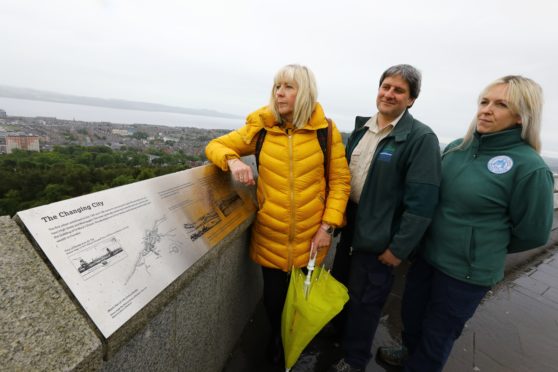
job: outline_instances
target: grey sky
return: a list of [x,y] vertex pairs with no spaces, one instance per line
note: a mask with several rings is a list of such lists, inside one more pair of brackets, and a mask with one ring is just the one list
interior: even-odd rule
[[0,4],[0,84],[55,91],[70,94],[143,101],[196,108],[207,108],[244,116],[267,102],[273,76],[277,69],[288,63],[301,63],[311,68],[317,76],[320,102],[342,130],[351,131],[354,116],[374,113],[378,78],[384,69],[392,64],[407,63],[417,66],[423,72],[423,90],[412,111],[415,116],[430,125],[443,141],[462,136],[476,109],[476,98],[481,89],[496,78],[509,74],[522,74],[540,83],[545,92],[545,109],[543,123],[543,151],[558,156],[558,74],[554,71],[558,65],[558,2],[547,0],[394,1],[350,0],[341,1],[193,0],[172,1],[110,0],[3,0]]

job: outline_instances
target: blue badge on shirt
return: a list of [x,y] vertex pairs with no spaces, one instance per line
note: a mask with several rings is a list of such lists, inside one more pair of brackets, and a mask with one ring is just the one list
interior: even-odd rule
[[489,171],[495,174],[503,174],[508,172],[513,166],[513,160],[509,156],[501,155],[502,156],[497,156],[490,159],[487,164],[487,167]]
[[395,148],[393,147],[385,147],[385,148],[381,150],[381,151],[378,155],[378,160],[386,162],[389,162],[391,159],[393,155]]

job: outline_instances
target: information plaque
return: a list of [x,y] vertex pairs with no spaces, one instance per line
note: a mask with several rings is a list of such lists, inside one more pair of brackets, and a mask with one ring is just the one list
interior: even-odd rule
[[230,173],[223,172],[213,165],[207,165],[27,210],[19,212],[18,216],[35,241],[106,339],[237,226],[251,216],[256,209],[249,190],[241,186],[235,188]]

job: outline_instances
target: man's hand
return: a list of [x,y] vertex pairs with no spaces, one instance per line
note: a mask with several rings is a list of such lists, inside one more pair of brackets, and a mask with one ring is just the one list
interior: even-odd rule
[[243,184],[248,186],[255,185],[255,182],[252,170],[252,168],[244,163],[240,159],[236,158],[234,159],[226,160],[233,177],[233,179]]
[[385,265],[393,267],[397,267],[401,262],[401,259],[398,258],[394,255],[393,254],[389,248],[388,247],[382,254],[378,256],[378,260]]

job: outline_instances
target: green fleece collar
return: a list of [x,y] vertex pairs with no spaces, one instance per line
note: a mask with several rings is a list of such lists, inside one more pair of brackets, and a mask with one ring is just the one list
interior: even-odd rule
[[475,144],[479,150],[486,148],[493,150],[502,150],[510,148],[510,147],[524,142],[521,136],[522,127],[517,127],[494,133],[482,134],[475,132],[474,134]]

